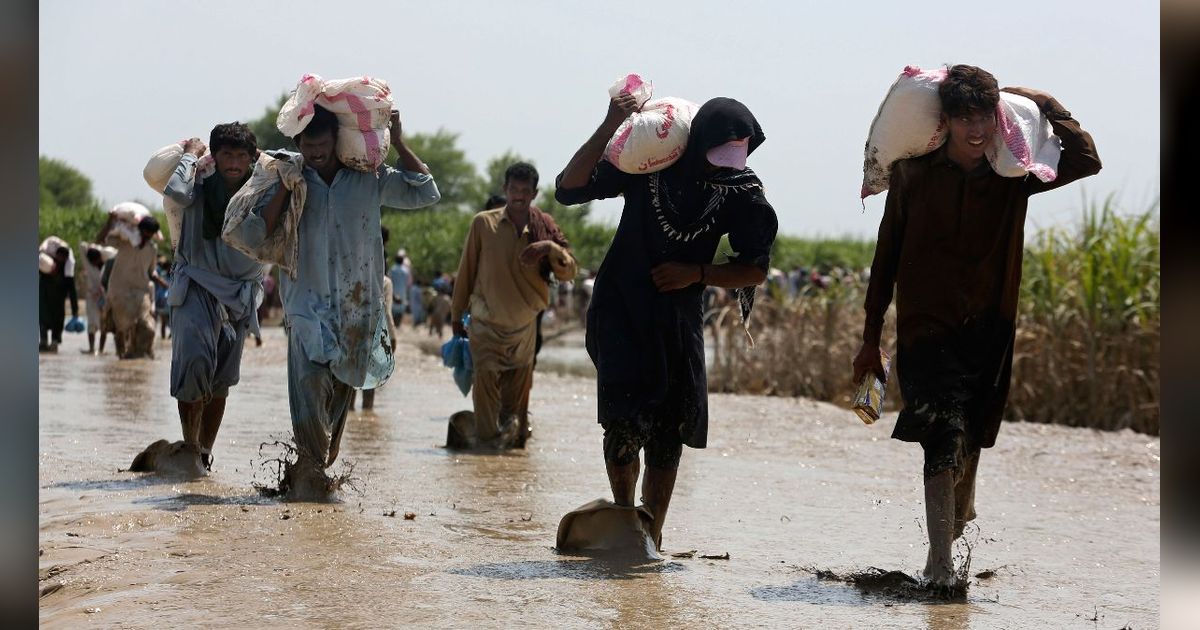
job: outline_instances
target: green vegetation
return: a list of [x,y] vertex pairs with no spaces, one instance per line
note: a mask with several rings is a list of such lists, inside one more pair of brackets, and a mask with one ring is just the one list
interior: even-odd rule
[[[1008,416],[1019,419],[1158,433],[1160,314],[1159,220],[1157,202],[1136,215],[1121,211],[1111,197],[1100,203],[1086,201],[1075,229],[1053,228],[1036,233],[1027,246]],[[714,330],[717,355],[709,377],[712,390],[807,396],[846,404],[850,397],[849,365],[859,345],[864,287],[857,273],[871,264],[875,240],[849,237],[809,239],[780,235],[774,245],[772,266],[780,269],[813,268],[836,279],[827,290],[810,290],[793,300],[776,290],[759,298],[751,328],[758,344],[749,350],[733,304],[725,307]],[[431,134],[409,133],[404,137],[436,175],[443,202],[431,208],[409,211],[383,208],[382,222],[390,230],[389,254],[404,246],[420,279],[429,280],[436,271],[455,271],[470,222],[489,195],[501,192],[504,167],[524,157],[510,150],[489,160],[481,173],[458,146],[459,135],[443,129]],[[93,239],[106,219],[86,176],[60,160],[42,157],[39,162],[41,193],[38,240],[55,233],[77,248],[80,241]],[[543,171],[537,206],[554,216],[571,242],[582,269],[597,269],[610,244],[616,227],[590,219],[590,206],[564,207],[553,200],[553,168]],[[292,147],[290,140],[277,132],[273,122],[286,95],[250,124],[264,148]],[[894,324],[890,313],[882,345],[895,348]],[[721,260],[731,252],[724,239],[715,259]],[[152,207],[166,232],[168,223],[156,203]],[[893,407],[900,399],[893,383],[888,398]],[[166,253],[170,239],[158,245]]]
[[[92,242],[107,220],[107,215],[97,199],[92,196],[92,182],[87,176],[63,161],[43,157],[39,158],[40,196],[38,242],[53,234],[64,239],[71,247],[77,250],[81,241]],[[169,227],[165,215],[158,205],[137,200],[151,210],[160,223],[165,239],[157,245],[160,253],[170,255]]]
[[[1054,228],[1039,232],[1026,246],[1011,390],[1006,418],[1083,426],[1113,430],[1127,428],[1151,434],[1159,433],[1160,266],[1158,204],[1136,214],[1121,212],[1111,197],[1102,203],[1085,203],[1075,229]],[[861,343],[865,286],[856,275],[848,275],[821,292],[811,290],[792,300],[775,293],[760,296],[750,325],[757,346],[749,349],[732,304],[724,309],[715,330],[716,359],[709,375],[712,390],[812,397],[847,405],[853,390],[849,378],[851,362]],[[814,251],[831,251],[855,256],[860,243],[809,242]],[[881,346],[890,351],[895,348],[894,308],[889,312]],[[894,381],[889,385],[888,404],[894,409],[901,400]]]

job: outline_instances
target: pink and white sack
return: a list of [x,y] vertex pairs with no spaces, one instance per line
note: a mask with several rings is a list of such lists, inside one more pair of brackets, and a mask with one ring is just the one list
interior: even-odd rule
[[[152,155],[143,169],[144,180],[155,192],[162,194],[182,159],[184,152],[184,140],[161,148]],[[183,207],[169,197],[163,194],[163,209],[167,217],[172,248],[177,248],[180,233],[183,221]],[[205,152],[186,176],[187,183],[193,186],[197,177],[202,180],[215,172],[215,163],[211,153]]]
[[336,147],[339,160],[348,167],[361,172],[374,172],[385,160],[390,145],[389,122],[393,101],[389,87],[384,80],[367,76],[327,81],[315,74],[306,74],[281,108],[277,118],[277,128],[288,137],[294,137],[306,127],[314,113],[313,105],[317,104],[334,113],[338,117],[339,125]]
[[653,90],[651,81],[644,81],[638,74],[631,74],[618,80],[609,90],[610,98],[625,93],[634,95],[640,110],[630,115],[618,128],[605,149],[604,158],[622,171],[631,174],[646,174],[663,170],[678,161],[686,148],[691,121],[700,106],[682,98],[668,97],[651,100]]
[[[947,131],[942,120],[938,87],[948,74],[946,65],[926,72],[915,66],[907,66],[890,88],[871,124],[865,150],[860,199],[887,190],[892,166],[895,161],[927,154],[939,148],[946,141]],[[1004,177],[1021,177],[1032,174],[1045,182],[1055,180],[1061,144],[1048,121],[1033,101],[1017,94],[1002,92],[996,110],[997,130],[985,152],[994,171]]]

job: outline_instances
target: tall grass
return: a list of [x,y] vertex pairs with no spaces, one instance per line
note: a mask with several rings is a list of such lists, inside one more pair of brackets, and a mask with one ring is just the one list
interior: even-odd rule
[[[1038,232],[1026,247],[1011,391],[1005,418],[1116,430],[1126,428],[1156,435],[1159,431],[1159,228],[1157,203],[1135,216],[1121,213],[1111,198],[1086,204],[1075,229],[1054,228]],[[749,349],[733,311],[724,312],[713,329],[716,351],[709,381],[712,390],[812,397],[848,406],[853,387],[850,382],[851,362],[860,345],[865,286],[851,275],[824,291],[808,290],[795,299],[772,299],[761,294],[751,323],[757,346]],[[881,346],[895,349],[894,314],[889,311]],[[894,410],[901,402],[894,378],[889,380],[888,406]]]

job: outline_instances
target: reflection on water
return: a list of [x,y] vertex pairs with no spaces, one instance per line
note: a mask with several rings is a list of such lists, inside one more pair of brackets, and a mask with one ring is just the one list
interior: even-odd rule
[[592,380],[538,373],[532,397],[534,435],[526,451],[501,454],[457,453],[443,449],[447,416],[469,405],[437,358],[422,354],[407,331],[398,348],[397,373],[377,395],[375,410],[351,412],[339,459],[353,464],[358,490],[344,493],[340,504],[280,503],[253,490],[264,478],[262,443],[290,437],[284,340],[277,329],[267,329],[263,348],[246,347],[241,383],[232,390],[211,476],[190,482],[122,472],[135,454],[157,438],[178,439],[179,425],[169,390],[169,344],[160,344],[154,362],[79,355],[84,340],[69,336],[60,353],[40,357],[39,555],[42,622],[51,625],[153,626],[460,627],[468,626],[948,628],[1073,626],[1099,613],[1106,621],[1148,628],[1158,624],[1159,441],[1142,435],[1009,423],[981,461],[974,565],[995,568],[991,577],[973,579],[965,602],[935,603],[868,591],[843,582],[818,579],[807,567],[823,567],[844,575],[878,565],[915,575],[925,557],[919,448],[888,439],[894,414],[867,428],[843,410],[802,400],[719,395],[711,397],[709,449],[686,449],[663,540],[665,556],[696,549],[693,557],[639,564],[557,554],[553,547],[560,517],[580,505],[607,494]]

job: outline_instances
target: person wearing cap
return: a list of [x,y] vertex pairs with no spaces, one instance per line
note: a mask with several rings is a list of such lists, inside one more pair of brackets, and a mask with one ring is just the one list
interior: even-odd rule
[[867,288],[862,347],[853,362],[853,383],[860,383],[869,371],[886,381],[879,350],[884,318],[895,291],[897,320],[896,371],[904,403],[891,437],[921,445],[929,548],[924,573],[934,584],[945,586],[955,583],[951,546],[975,515],[975,479],[981,450],[995,444],[1009,391],[1024,242],[1023,231],[1029,197],[1099,172],[1101,165],[1092,139],[1066,109],[1047,93],[1023,88],[1003,88],[1036,102],[1063,145],[1055,180],[1046,183],[1035,177],[1001,177],[991,167],[985,154],[997,130],[996,110],[1002,91],[993,75],[975,66],[954,65],[938,88],[948,138],[941,147],[926,155],[898,161],[893,166]]
[[[576,265],[567,240],[552,217],[532,205],[538,193],[539,174],[532,164],[517,161],[505,169],[503,188],[505,205],[476,214],[472,220],[453,285],[450,320],[455,335],[468,337],[474,370],[472,389],[473,414],[454,414],[449,432],[469,437],[459,446],[484,446],[524,448],[531,432],[528,417],[529,395],[532,387],[538,316],[550,303],[550,275],[562,281],[575,277]],[[463,326],[463,315],[470,313],[470,328]]]
[[[622,195],[625,206],[614,238],[597,274],[587,315],[586,348],[597,369],[598,420],[604,429],[603,454],[615,504],[632,509],[639,472],[639,453],[644,451],[645,471],[641,488],[643,507],[652,517],[649,533],[658,549],[683,447],[705,448],[708,429],[707,392],[703,332],[702,294],[707,285],[738,290],[743,323],[749,315],[756,286],[765,280],[778,221],[758,176],[746,166],[747,158],[766,138],[749,108],[732,98],[715,98],[705,103],[693,117],[687,149],[677,162],[657,173],[633,175],[625,173],[601,158],[607,143],[624,119],[636,109],[636,100],[626,93],[611,98],[604,121],[576,153],[556,180],[556,199],[567,206]],[[727,234],[736,257],[717,263],[713,261],[720,239]]]
[[138,244],[133,244],[112,230],[117,220],[116,215],[110,214],[107,222],[97,235],[96,242],[107,244],[117,250],[106,291],[106,300],[110,308],[115,329],[114,337],[118,337],[119,359],[154,358],[155,326],[153,316],[153,286],[167,286],[165,281],[156,273],[157,248],[152,242],[161,227],[153,216],[144,216],[137,225]]

